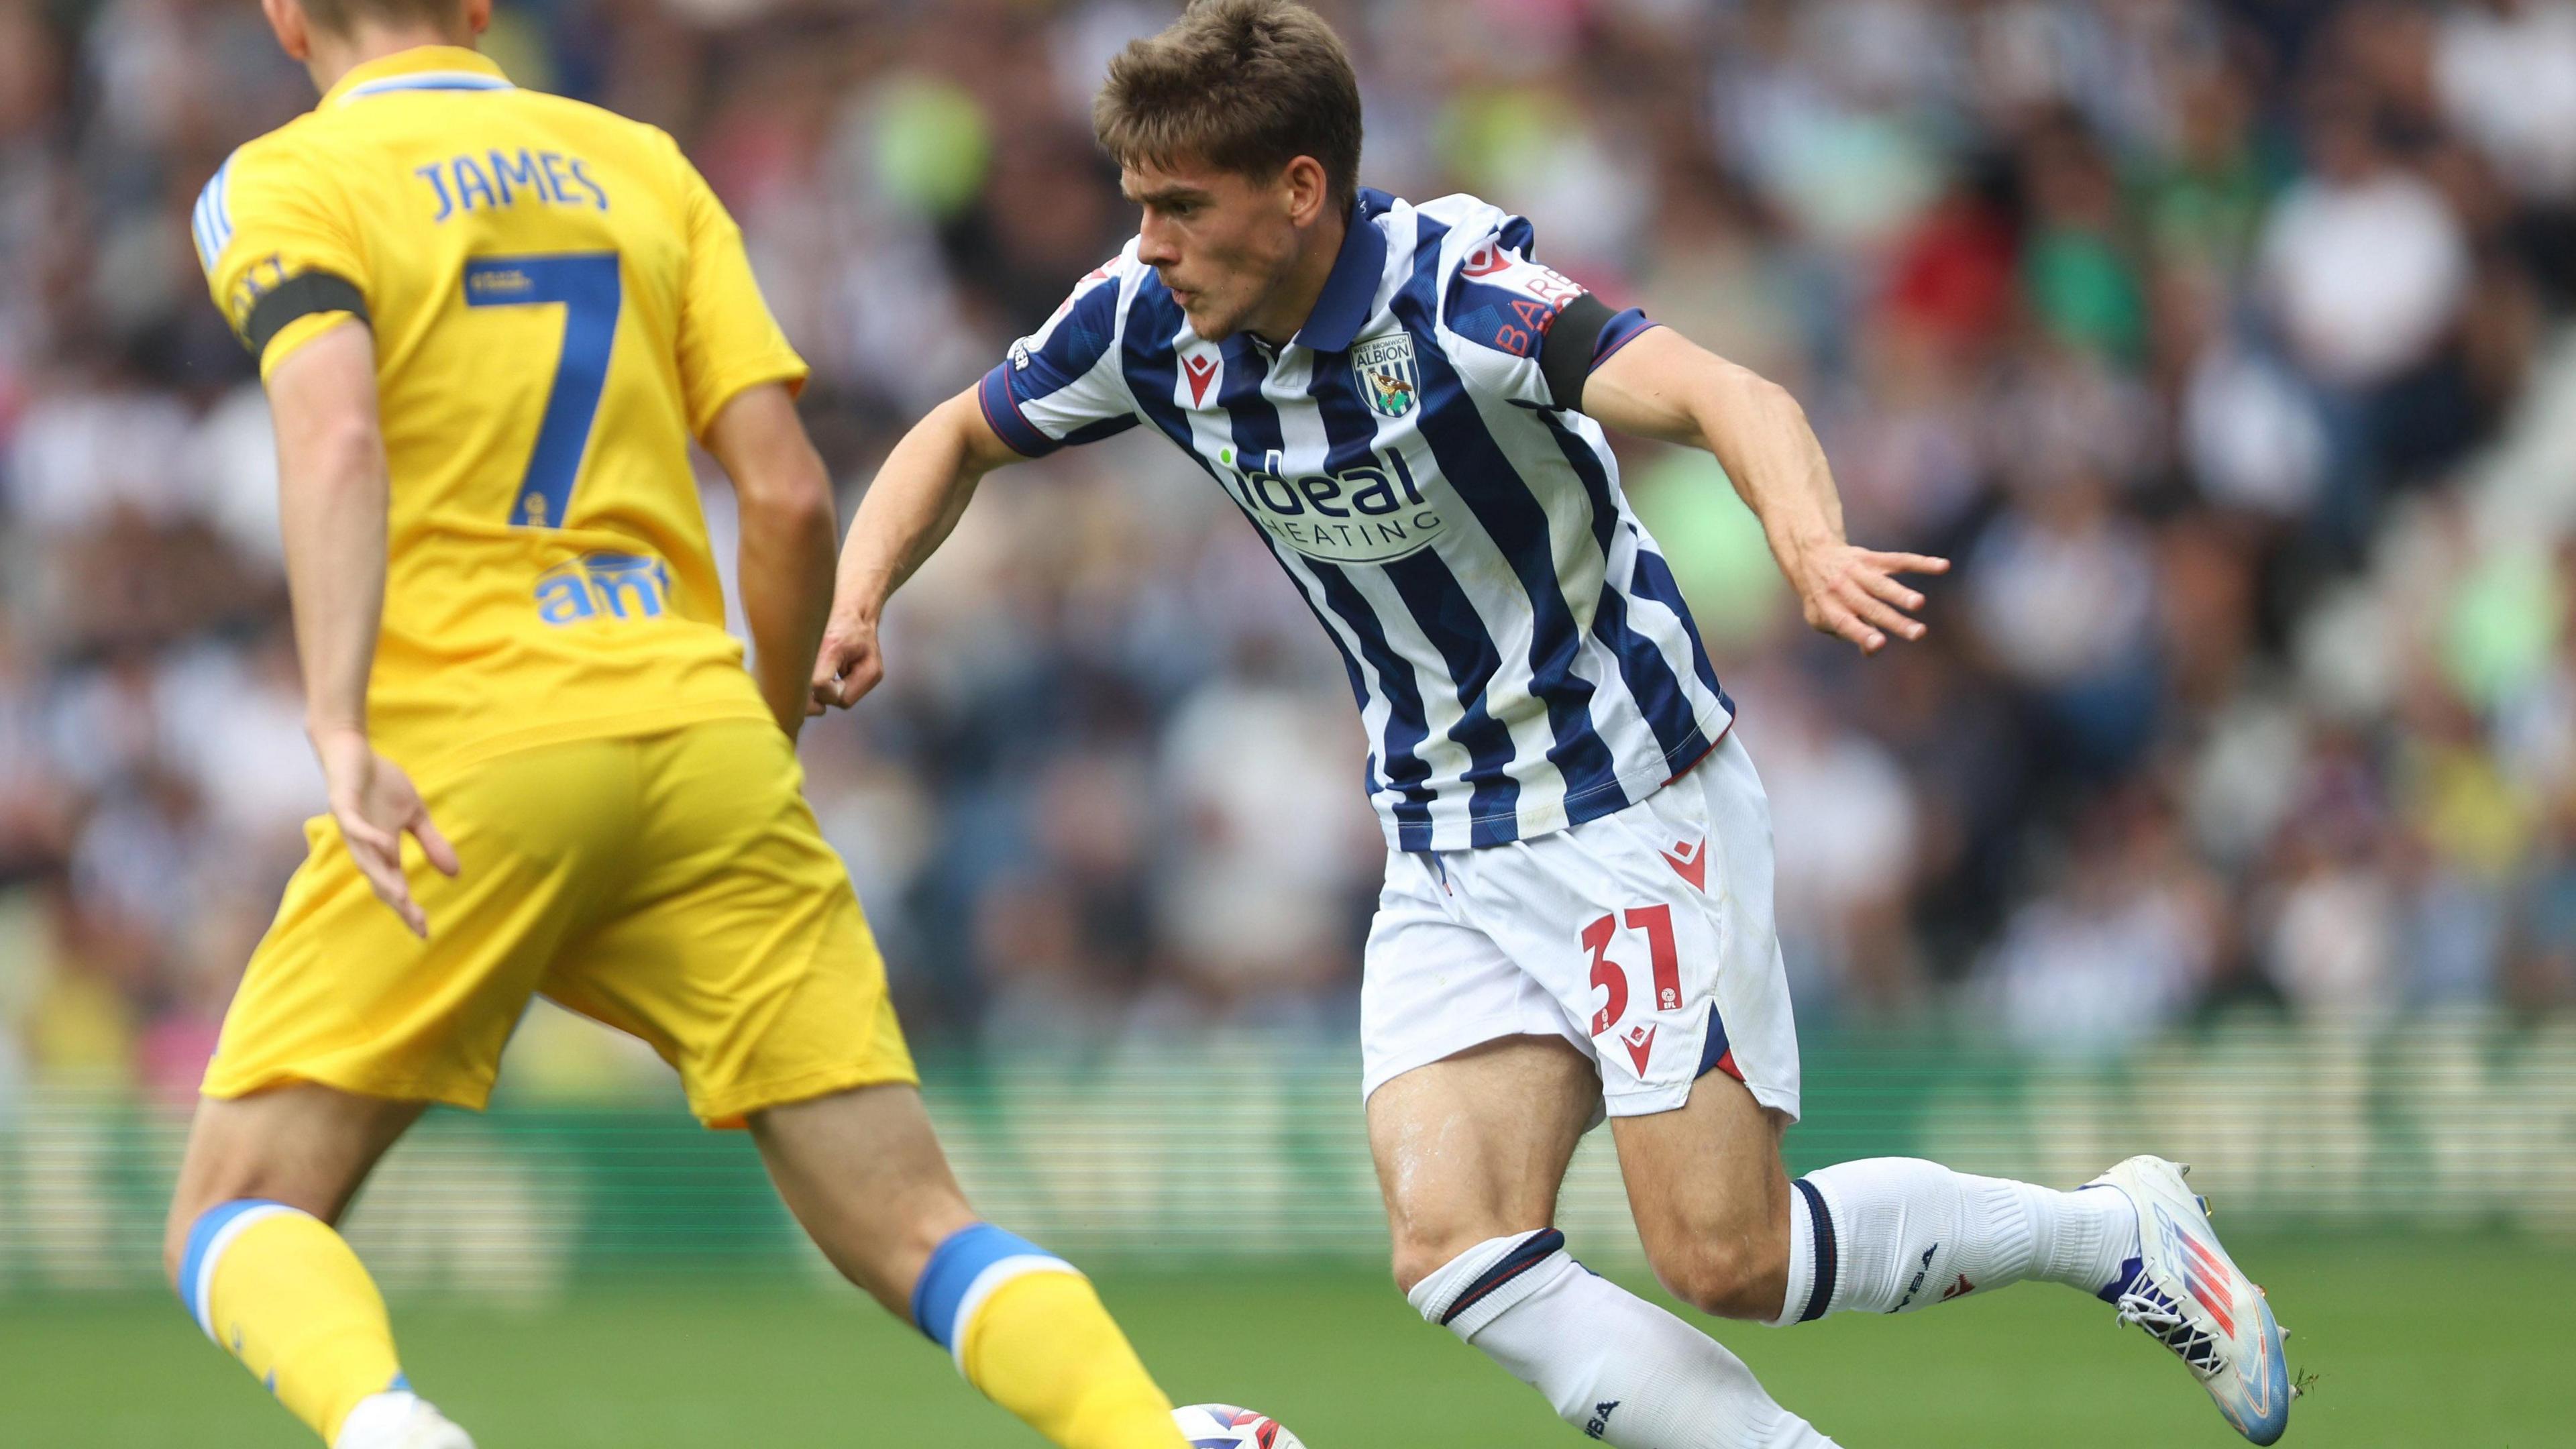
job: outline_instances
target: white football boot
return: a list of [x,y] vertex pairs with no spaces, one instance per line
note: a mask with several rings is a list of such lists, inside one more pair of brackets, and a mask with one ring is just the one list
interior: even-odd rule
[[471,1438],[430,1404],[408,1390],[396,1389],[372,1395],[352,1408],[344,1420],[332,1449],[476,1449]]
[[2103,1296],[2117,1306],[2119,1323],[2138,1325],[2180,1357],[2194,1372],[2232,1426],[2256,1445],[2271,1445],[2284,1434],[2294,1390],[2282,1348],[2289,1334],[2277,1324],[2262,1289],[2243,1274],[2223,1250],[2209,1224],[2206,1203],[2184,1185],[2188,1167],[2151,1156],[2137,1156],[2116,1165],[2091,1183],[2123,1191],[2136,1210],[2141,1235],[2136,1272],[2122,1285],[2106,1289]]

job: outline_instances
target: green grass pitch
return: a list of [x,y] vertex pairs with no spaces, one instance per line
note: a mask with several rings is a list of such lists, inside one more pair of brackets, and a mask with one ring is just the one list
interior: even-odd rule
[[[565,1306],[516,1316],[425,1300],[395,1305],[408,1371],[489,1449],[815,1449],[838,1446],[1034,1449],[1041,1441],[969,1393],[939,1352],[856,1298],[772,1275],[741,1280],[651,1279],[579,1290]],[[2294,1415],[2288,1445],[2535,1449],[2576,1439],[2576,1251],[2489,1240],[2320,1239],[2235,1243],[2297,1333],[2291,1364],[2318,1381]],[[2029,1286],[1893,1320],[1847,1316],[1794,1330],[1718,1326],[1776,1394],[1846,1445],[1927,1448],[2239,1444],[2180,1366],[2134,1330],[2114,1330],[2109,1309],[2059,1289]],[[1584,1441],[1472,1351],[1419,1321],[1376,1275],[1338,1269],[1102,1274],[1103,1293],[1176,1397],[1249,1403],[1281,1417],[1315,1449],[1568,1449]],[[31,1449],[246,1449],[314,1443],[164,1298],[0,1300],[0,1444]]]

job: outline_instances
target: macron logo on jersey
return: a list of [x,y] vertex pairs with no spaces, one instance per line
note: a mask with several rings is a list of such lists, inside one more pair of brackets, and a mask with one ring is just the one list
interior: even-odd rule
[[1213,355],[1190,355],[1182,361],[1193,406],[1203,404],[1210,384],[1217,376],[1221,364]]

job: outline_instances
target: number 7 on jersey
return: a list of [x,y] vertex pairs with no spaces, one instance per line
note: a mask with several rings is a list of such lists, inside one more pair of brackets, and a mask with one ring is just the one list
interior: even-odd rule
[[562,527],[603,391],[623,300],[618,255],[614,251],[489,257],[468,261],[463,274],[468,307],[563,305],[564,331],[558,364],[522,484],[512,508],[511,523],[526,527]]

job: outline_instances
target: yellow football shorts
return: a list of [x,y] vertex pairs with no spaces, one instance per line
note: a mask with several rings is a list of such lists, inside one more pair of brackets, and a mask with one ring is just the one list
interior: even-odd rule
[[735,1126],[752,1111],[861,1085],[918,1080],[888,998],[882,962],[841,862],[820,835],[790,742],[767,720],[723,720],[644,737],[584,740],[517,751],[423,788],[430,814],[456,848],[463,870],[452,880],[429,868],[408,841],[411,883],[429,918],[431,938],[421,942],[371,893],[327,816],[307,823],[308,851],[231,1005],[203,1092],[233,1098],[299,1080],[373,1096],[484,1106],[506,1041],[535,993],[645,1040],[679,1071],[693,1111],[711,1126]]

